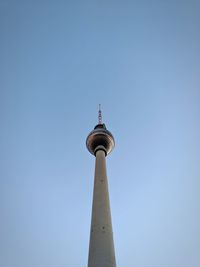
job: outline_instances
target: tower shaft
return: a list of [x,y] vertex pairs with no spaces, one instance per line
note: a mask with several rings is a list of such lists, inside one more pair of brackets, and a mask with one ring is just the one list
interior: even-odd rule
[[94,183],[93,200],[91,225],[90,238],[89,252],[88,267],[116,267],[114,247],[112,228],[111,216],[110,207],[107,176],[106,169],[105,151],[100,149],[101,150],[97,150],[96,155],[95,172]]

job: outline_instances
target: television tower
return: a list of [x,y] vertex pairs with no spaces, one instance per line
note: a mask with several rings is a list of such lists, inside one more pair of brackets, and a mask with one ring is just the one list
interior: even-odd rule
[[86,141],[86,145],[90,153],[96,157],[95,168],[93,197],[92,214],[90,236],[88,267],[116,267],[114,245],[112,227],[110,206],[109,199],[108,183],[107,179],[106,166],[106,156],[111,152],[114,147],[115,143],[113,135],[107,130],[105,125],[102,121],[102,114],[100,104],[99,109],[98,123],[95,127],[93,131],[89,134]]

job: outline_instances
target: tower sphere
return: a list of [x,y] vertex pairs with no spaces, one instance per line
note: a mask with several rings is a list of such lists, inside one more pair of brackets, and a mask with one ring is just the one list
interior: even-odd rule
[[97,150],[101,149],[105,151],[106,155],[108,155],[113,149],[115,145],[114,137],[113,136],[106,128],[105,124],[97,124],[92,132],[90,132],[86,140],[86,145],[90,153],[94,155],[96,154]]

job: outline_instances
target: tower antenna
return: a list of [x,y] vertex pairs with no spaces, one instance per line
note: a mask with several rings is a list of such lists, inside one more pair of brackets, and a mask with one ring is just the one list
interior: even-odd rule
[[98,118],[98,123],[101,124],[102,124],[102,117],[101,104],[99,104]]

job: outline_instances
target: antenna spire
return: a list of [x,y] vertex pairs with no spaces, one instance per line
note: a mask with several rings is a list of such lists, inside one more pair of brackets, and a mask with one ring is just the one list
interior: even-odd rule
[[98,118],[98,123],[101,124],[102,124],[102,115],[101,108],[101,104],[99,104]]

